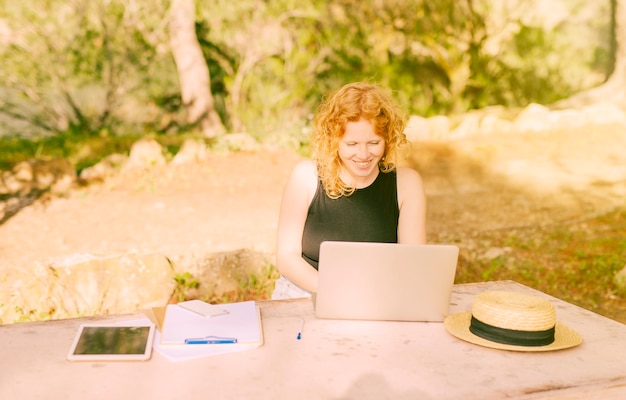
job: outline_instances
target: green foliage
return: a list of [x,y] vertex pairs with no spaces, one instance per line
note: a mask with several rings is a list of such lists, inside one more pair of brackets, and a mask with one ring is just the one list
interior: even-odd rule
[[[254,273],[250,273],[246,276],[236,277],[238,286],[235,290],[218,295],[204,296],[201,300],[214,304],[237,302],[253,300],[266,300],[270,299],[274,287],[274,283],[280,275],[275,266],[270,263],[266,263],[258,274]],[[193,299],[193,296],[188,295],[188,290],[199,288],[199,282],[188,273],[176,275],[175,279],[177,283],[173,297],[173,301],[179,302]]]
[[239,288],[231,293],[227,293],[219,298],[206,299],[210,303],[226,303],[253,300],[267,300],[271,298],[271,294],[274,288],[274,282],[280,275],[275,266],[270,263],[266,263],[261,270],[259,274],[251,273],[247,276],[238,278]]
[[[17,323],[39,321],[45,321],[50,320],[54,317],[56,310],[53,308],[43,311],[31,309],[26,309],[16,306],[14,310],[19,317],[15,319],[12,323]],[[0,305],[1,309],[3,305]],[[0,323],[2,322],[0,319]]]
[[200,286],[200,282],[189,272],[175,274],[174,279],[176,284],[174,290],[173,298],[178,302],[186,300],[188,290],[196,289]]
[[204,139],[197,133],[183,133],[175,135],[144,134],[140,133],[121,135],[111,135],[104,129],[97,136],[86,133],[63,132],[53,136],[38,136],[31,139],[18,136],[0,136],[0,170],[9,170],[19,162],[31,159],[42,159],[65,158],[73,165],[78,172],[97,163],[110,154],[116,153],[128,155],[133,144],[143,137],[152,136],[166,151],[166,155],[172,156],[177,153],[186,139],[200,140]]
[[[587,18],[598,33],[595,41],[587,38],[583,52],[579,44],[581,24],[565,21],[554,27],[545,27],[541,20],[528,18],[529,0],[504,3],[492,0],[469,0],[360,2],[352,0],[278,0],[270,2],[256,0],[197,2],[196,33],[209,67],[215,107],[231,132],[246,131],[257,138],[297,148],[305,147],[312,114],[323,95],[349,81],[373,80],[391,88],[409,113],[426,116],[458,113],[491,105],[523,106],[531,102],[549,103],[603,80],[609,44],[604,42],[610,18]],[[8,29],[7,39],[0,44],[3,67],[0,71],[0,136],[17,135],[28,137],[38,134],[100,137],[103,131],[112,136],[151,133],[187,133],[194,130],[183,122],[185,111],[180,98],[177,72],[170,52],[167,26],[168,0],[142,0],[41,0],[35,4],[1,1],[0,25]],[[573,13],[585,5],[579,0],[570,6]],[[609,12],[598,6],[596,12]]]
[[0,147],[2,151],[0,155],[0,170],[8,170],[21,161],[32,159],[41,159],[64,158],[71,162],[78,171],[97,163],[106,155],[114,153],[128,154],[133,143],[140,139],[142,135],[111,136],[103,134],[102,136],[80,135],[69,133],[61,133],[54,136],[38,136],[32,139],[16,136],[0,137]]
[[[567,95],[579,87],[564,71],[572,70],[572,62],[550,57],[550,63],[545,62],[546,55],[565,51],[564,41],[557,45],[560,31],[549,32],[521,20],[522,11],[510,17],[506,11],[498,9],[501,14],[493,16],[494,8],[489,1],[416,1],[356,2],[351,0],[315,1],[296,5],[295,11],[287,12],[288,1],[259,4],[251,0],[227,6],[220,2],[211,10],[207,25],[220,27],[219,31],[205,31],[207,42],[217,44],[229,54],[233,74],[224,81],[226,90],[238,89],[237,98],[247,107],[233,110],[251,131],[258,129],[260,119],[264,135],[273,126],[288,127],[292,135],[298,127],[283,116],[292,115],[300,119],[312,111],[323,95],[349,81],[374,80],[395,89],[397,96],[409,112],[424,115],[456,113],[496,104],[522,106],[532,102],[546,103]],[[272,35],[277,44],[270,47],[264,46],[266,35]],[[590,65],[591,60],[581,59],[579,68]],[[514,44],[521,41],[529,43],[523,48]],[[252,23],[242,27],[239,20],[247,20]],[[529,49],[533,51],[532,57],[525,56]],[[224,15],[214,11],[223,7]],[[240,86],[232,86],[239,81],[246,82]],[[239,35],[242,39],[237,41],[230,39]],[[496,34],[501,43],[493,42]],[[520,0],[521,5],[531,4]],[[583,76],[579,69],[576,76]]]
[[[34,5],[17,2],[10,8],[4,8],[2,16],[12,34],[11,39],[3,50],[3,68],[0,74],[0,96],[2,100],[0,126],[6,132],[28,137],[38,134],[56,134],[67,131],[98,135],[103,129],[118,130],[121,125],[140,127],[153,92],[160,92],[173,81],[171,73],[166,81],[158,78],[159,88],[153,88],[151,74],[168,70],[168,60],[159,55],[157,44],[164,42],[156,25],[162,22],[164,7],[157,2],[99,1],[83,0],[72,2],[57,0],[45,0]],[[128,108],[142,102],[143,113]]]
[[539,27],[527,26],[521,26],[519,31],[514,37],[512,43],[514,51],[508,52],[501,62],[502,68],[503,85],[490,88],[503,103],[516,106],[522,106],[532,101],[541,104],[549,104],[570,96],[580,89],[580,83],[569,80],[566,71],[568,66],[562,59],[552,56],[559,53],[557,42],[558,36]]

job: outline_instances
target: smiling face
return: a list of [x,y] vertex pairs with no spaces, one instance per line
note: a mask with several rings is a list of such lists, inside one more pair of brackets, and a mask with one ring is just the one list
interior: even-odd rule
[[339,143],[338,155],[341,162],[341,169],[340,176],[342,181],[350,187],[361,188],[369,186],[377,177],[379,172],[379,163],[384,155],[385,149],[385,143],[384,138],[376,134],[373,127],[369,121],[361,119],[354,122],[347,122],[345,128],[345,132]]

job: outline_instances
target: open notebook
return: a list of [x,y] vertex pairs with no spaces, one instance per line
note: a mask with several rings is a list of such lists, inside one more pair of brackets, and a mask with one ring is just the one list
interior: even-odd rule
[[[153,308],[154,320],[158,328],[155,334],[154,349],[162,355],[171,361],[180,361],[254,349],[263,345],[263,336],[262,323],[259,308],[255,301],[249,301],[214,305],[226,313],[213,314],[209,317],[199,314],[196,310],[192,311],[189,307],[182,307],[190,301],[177,304],[170,304],[165,307]],[[206,303],[205,306],[214,307]],[[219,339],[216,343],[212,339]],[[206,343],[201,342],[206,339]]]
[[327,241],[322,243],[320,249],[318,290],[315,301],[315,313],[318,318],[441,322],[447,316],[456,269],[459,250],[457,246],[433,244],[423,245],[359,242],[341,242]]
[[[165,345],[208,344],[251,344],[262,345],[263,337],[260,312],[254,300],[234,303],[220,304],[219,308],[226,310],[226,314],[208,318],[176,304],[171,304],[167,306],[161,331],[160,344]],[[206,338],[207,343],[200,343]]]

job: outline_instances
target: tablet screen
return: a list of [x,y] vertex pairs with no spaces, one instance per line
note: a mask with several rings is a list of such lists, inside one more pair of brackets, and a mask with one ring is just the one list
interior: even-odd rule
[[139,326],[135,325],[130,326],[108,325],[81,325],[68,355],[68,359],[73,360],[145,360],[150,358],[152,346],[152,341],[154,333],[154,325]]

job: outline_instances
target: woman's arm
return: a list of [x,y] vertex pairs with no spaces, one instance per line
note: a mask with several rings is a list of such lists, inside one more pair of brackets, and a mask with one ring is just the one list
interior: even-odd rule
[[309,206],[317,188],[317,173],[315,165],[312,161],[306,160],[297,164],[289,177],[282,199],[278,225],[277,248],[277,266],[282,275],[303,289],[312,293],[317,293],[318,272],[302,258],[302,237]]
[[397,172],[398,202],[400,209],[400,213],[398,225],[398,243],[418,244],[422,244],[426,243],[426,198],[421,177],[418,172],[410,168],[402,167],[398,167]]

